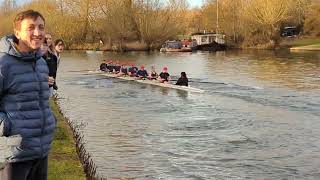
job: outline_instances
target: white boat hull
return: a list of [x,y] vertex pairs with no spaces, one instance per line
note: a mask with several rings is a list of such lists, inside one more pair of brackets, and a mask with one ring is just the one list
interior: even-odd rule
[[188,86],[182,86],[166,83],[161,83],[156,80],[141,80],[134,77],[124,76],[119,76],[116,74],[112,74],[100,71],[89,71],[89,73],[96,74],[100,74],[104,76],[112,78],[116,78],[130,81],[134,81],[139,83],[148,84],[152,85],[157,86],[174,89],[190,92],[199,93],[204,93],[205,91],[201,89],[196,88]]

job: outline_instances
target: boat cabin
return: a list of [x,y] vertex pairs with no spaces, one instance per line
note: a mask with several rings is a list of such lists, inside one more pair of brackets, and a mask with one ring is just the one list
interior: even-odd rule
[[221,34],[211,33],[195,33],[193,34],[192,34],[191,38],[194,40],[196,40],[197,44],[200,45],[210,44],[214,42],[218,43],[219,44],[225,44],[225,35]]
[[182,48],[182,42],[180,41],[166,41],[162,46],[163,48],[167,48],[178,49]]

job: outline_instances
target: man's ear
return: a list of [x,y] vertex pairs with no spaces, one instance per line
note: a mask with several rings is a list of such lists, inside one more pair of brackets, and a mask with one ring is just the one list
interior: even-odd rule
[[18,32],[15,28],[14,33],[17,39],[21,39],[20,38],[19,30]]

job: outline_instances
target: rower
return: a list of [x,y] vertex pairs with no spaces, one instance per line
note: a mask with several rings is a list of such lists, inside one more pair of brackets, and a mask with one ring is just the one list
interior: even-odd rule
[[112,72],[113,72],[114,65],[112,60],[111,59],[108,63],[108,66],[107,64],[106,68],[109,73]]
[[155,67],[153,64],[151,67],[151,71],[148,78],[150,80],[156,80],[157,79],[159,75],[157,73],[155,69]]
[[100,64],[100,71],[106,71],[107,69],[107,64],[106,60],[102,60],[104,61]]
[[121,66],[119,75],[122,75],[127,76],[128,74],[128,68],[127,68],[125,63],[124,62]]
[[168,68],[166,67],[164,67],[163,70],[159,75],[159,81],[162,83],[168,83],[171,78],[170,79],[170,74],[168,72]]
[[131,66],[128,70],[128,72],[129,76],[133,77],[137,77],[136,76],[138,69],[135,65],[136,64],[131,64]]
[[146,70],[145,71],[145,67],[146,66],[142,65],[140,66],[140,70],[138,70],[137,75],[138,78],[141,79],[146,79],[148,76],[148,74]]
[[113,68],[113,71],[111,71],[115,74],[118,74],[120,72],[121,66],[119,62],[118,60]]
[[184,86],[188,86],[188,80],[187,76],[185,72],[181,72],[181,76],[176,83],[176,85]]

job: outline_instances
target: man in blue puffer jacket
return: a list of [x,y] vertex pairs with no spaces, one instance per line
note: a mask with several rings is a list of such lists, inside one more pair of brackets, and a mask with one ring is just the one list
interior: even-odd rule
[[48,77],[48,68],[46,62],[41,58],[42,54],[38,52],[44,40],[45,32],[45,21],[42,15],[38,12],[30,10],[19,13],[14,20],[14,35],[3,37],[0,42],[0,132],[0,136],[8,136],[19,135],[23,138],[19,147],[13,149],[13,156],[8,159],[10,163],[9,169],[9,176],[14,180],[47,180],[47,170],[48,156],[52,140],[55,127],[55,119],[49,107],[49,84],[53,84],[54,80]]

